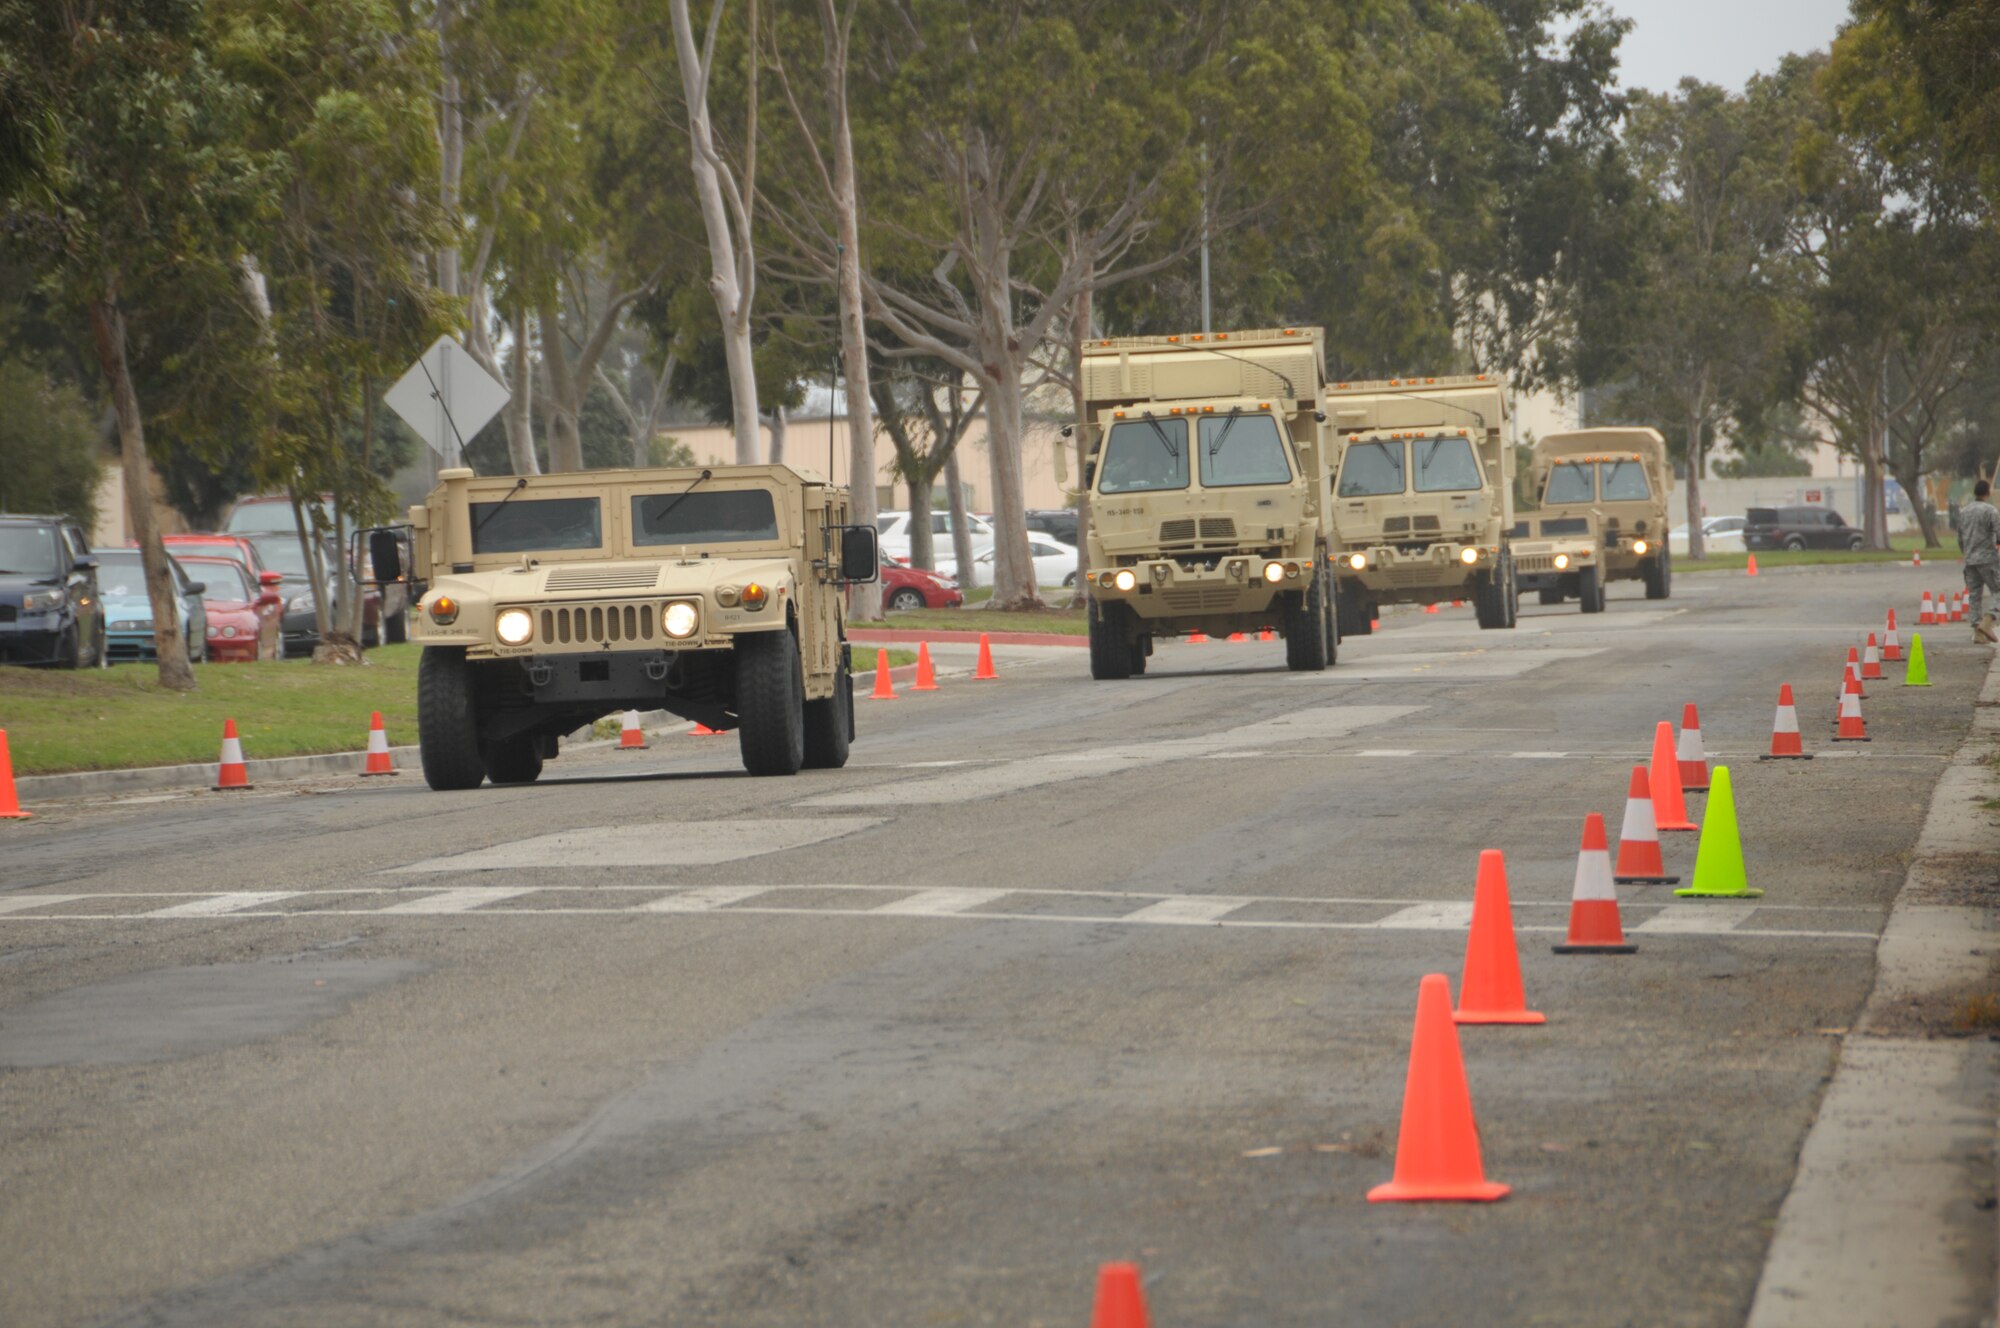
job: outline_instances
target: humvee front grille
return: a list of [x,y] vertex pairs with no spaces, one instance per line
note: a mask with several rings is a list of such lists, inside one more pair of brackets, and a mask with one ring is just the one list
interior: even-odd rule
[[1554,563],[1554,554],[1524,554],[1516,553],[1514,560],[1517,572],[1530,573],[1552,572],[1556,570]]
[[1575,517],[1543,520],[1540,524],[1541,535],[1548,536],[1586,534],[1589,528],[1588,518]]
[[543,607],[540,612],[540,642],[544,644],[620,644],[651,643],[657,641],[655,608],[651,603],[639,604],[612,604]]
[[650,589],[656,584],[660,569],[660,564],[560,567],[549,572],[544,588],[551,592],[593,590]]

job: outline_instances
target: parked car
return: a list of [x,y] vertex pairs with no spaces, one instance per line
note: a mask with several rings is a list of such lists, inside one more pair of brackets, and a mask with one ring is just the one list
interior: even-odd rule
[[241,562],[252,573],[253,583],[257,574],[267,570],[256,545],[246,536],[214,532],[163,534],[162,541],[169,553],[178,558],[197,557],[225,557]]
[[277,660],[281,654],[281,619],[285,600],[279,589],[283,577],[275,572],[252,573],[236,558],[175,555],[187,574],[205,586],[202,596],[206,617],[206,649],[208,657],[215,662]]
[[964,598],[957,581],[945,575],[886,561],[880,564],[880,579],[885,609],[889,611],[906,611],[921,608],[947,608],[961,605]]
[[[878,514],[879,545],[884,560],[908,559],[910,552],[910,513],[906,511],[888,511]],[[932,511],[931,518],[935,554],[940,561],[951,556],[952,534],[949,511]],[[975,554],[991,547],[995,536],[994,529],[988,521],[976,515],[968,514],[967,522]]]
[[1776,508],[1754,507],[1747,509],[1743,535],[1745,547],[1751,551],[1777,549],[1800,550],[1811,548],[1860,550],[1865,542],[1863,532],[1849,525],[1836,510],[1813,506],[1789,506]]
[[1079,525],[1079,513],[1073,508],[1056,509],[1029,509],[1026,513],[1026,524],[1029,531],[1042,533],[1057,542],[1073,546],[1078,545]]
[[[1074,546],[1060,543],[1044,536],[1030,534],[1029,548],[1035,569],[1036,585],[1075,586],[1078,552]],[[991,586],[994,580],[995,550],[989,549],[975,557],[973,585],[978,586]]]
[[[233,505],[224,522],[224,532],[252,538],[254,543],[268,536],[290,535],[296,544],[298,526],[289,497],[281,494],[244,497]],[[408,587],[400,582],[365,588],[363,598],[363,644],[372,646],[383,640],[396,644],[407,640]],[[327,530],[335,531],[331,497],[322,497],[317,512]],[[373,573],[364,548],[355,572],[364,582],[372,578]],[[328,547],[348,548],[350,529],[337,530]],[[330,554],[325,563],[330,576],[337,564]],[[311,634],[313,646],[317,644],[316,628]]]
[[[157,658],[153,608],[147,589],[141,551],[133,547],[99,551],[98,581],[107,622],[108,655],[112,662],[139,662]],[[190,662],[203,662],[207,659],[206,610],[201,598],[206,585],[191,579],[175,557],[168,555],[169,571],[180,608],[180,625]]]
[[[1736,552],[1744,549],[1743,533],[1746,517],[1739,515],[1704,517],[1702,525],[1705,552]],[[1674,554],[1686,554],[1689,549],[1689,526],[1684,523],[1671,529],[1669,533],[1669,551]]]
[[104,659],[106,617],[97,584],[97,561],[80,527],[63,517],[0,514],[0,661],[49,664],[67,668],[101,664]]

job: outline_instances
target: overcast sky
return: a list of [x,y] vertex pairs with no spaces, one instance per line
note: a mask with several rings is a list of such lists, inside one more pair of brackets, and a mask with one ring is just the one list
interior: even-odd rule
[[1620,47],[1623,86],[1666,92],[1688,75],[1738,91],[1752,74],[1771,71],[1784,54],[1821,48],[1829,44],[1848,12],[1847,0],[1609,0],[1608,8],[1636,23]]

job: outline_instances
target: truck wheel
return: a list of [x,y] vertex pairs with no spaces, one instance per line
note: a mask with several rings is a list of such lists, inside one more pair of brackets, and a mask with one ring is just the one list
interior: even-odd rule
[[1293,671],[1323,671],[1329,662],[1327,645],[1330,610],[1327,591],[1328,577],[1323,569],[1316,568],[1312,583],[1300,596],[1297,605],[1288,608],[1284,627],[1288,668]]
[[853,733],[853,682],[846,651],[843,647],[835,676],[832,694],[826,699],[804,702],[804,768],[839,769],[848,761]]
[[387,619],[384,638],[388,644],[402,644],[408,641],[407,608]]
[[805,720],[801,664],[796,640],[788,630],[740,634],[736,639],[735,693],[741,759],[747,772],[760,776],[793,775],[801,768],[805,758]]
[[1151,636],[1141,636],[1132,640],[1130,647],[1131,666],[1130,671],[1133,677],[1145,675],[1150,654]]
[[1557,587],[1544,587],[1539,592],[1539,604],[1546,606],[1560,605],[1564,602],[1565,596],[1561,588]]
[[1336,614],[1338,635],[1343,638],[1369,635],[1372,631],[1371,622],[1373,614],[1360,586],[1356,583],[1343,591],[1336,585]]
[[537,779],[543,768],[543,757],[535,734],[525,734],[489,744],[485,761],[486,776],[494,785],[514,785],[532,783]]
[[426,647],[421,653],[418,671],[418,719],[421,766],[429,788],[441,791],[477,788],[487,773],[479,745],[477,705],[472,668],[461,649]]
[[1143,644],[1136,645],[1125,635],[1124,607],[1103,605],[1092,599],[1088,611],[1088,635],[1091,677],[1095,680],[1122,680],[1133,676],[1135,655],[1142,656]]
[[[1327,610],[1322,619],[1325,637],[1326,661],[1328,668],[1336,665],[1340,635],[1338,626],[1340,601],[1338,582],[1333,577],[1330,571],[1322,570],[1317,576],[1329,601]],[[1321,559],[1322,566],[1329,566],[1326,559]]]
[[1670,551],[1664,548],[1644,567],[1645,597],[1650,600],[1664,600],[1670,597],[1672,576]]
[[1518,588],[1513,572],[1511,555],[1504,550],[1500,559],[1493,570],[1481,576],[1475,586],[1475,608],[1478,625],[1483,629],[1501,629],[1514,627],[1518,620]]
[[1602,577],[1602,568],[1593,565],[1579,572],[1579,595],[1581,611],[1586,614],[1602,613],[1606,606],[1606,592]]

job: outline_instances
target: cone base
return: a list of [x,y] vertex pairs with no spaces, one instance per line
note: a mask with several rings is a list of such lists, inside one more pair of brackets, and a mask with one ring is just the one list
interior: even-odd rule
[[621,744],[616,750],[624,752],[642,751],[647,749],[646,744]]
[[372,777],[395,776],[401,773],[396,770],[385,770],[375,771],[365,770],[360,773],[360,777]]
[[1926,688],[1932,685],[1927,682],[1910,682],[1906,681],[1904,685],[1907,687],[1917,687]]
[[1683,878],[1679,875],[1665,876],[1638,876],[1614,875],[1613,879],[1616,884],[1649,885],[1678,885]]
[[1372,1203],[1397,1202],[1491,1202],[1507,1197],[1512,1187],[1501,1183],[1482,1181],[1451,1185],[1406,1184],[1392,1181],[1372,1188],[1367,1192],[1367,1200]]
[[913,684],[908,690],[912,692],[936,692],[942,689],[935,684],[927,685],[920,684]]
[[1566,943],[1552,946],[1552,952],[1559,955],[1582,954],[1630,954],[1637,953],[1638,947],[1632,944],[1572,944]]
[[212,787],[211,791],[245,791],[250,789],[254,786],[246,782],[241,784],[219,784]]
[[0,812],[0,819],[28,819],[32,817],[33,813],[26,811],[12,811],[10,812]]
[[1849,737],[1835,736],[1831,741],[1840,742],[1869,742],[1873,740],[1868,737]]
[[1684,897],[1710,898],[1721,899],[1754,898],[1763,897],[1764,891],[1760,888],[1752,888],[1736,891],[1705,890],[1691,887],[1674,890],[1674,895]]
[[1540,1025],[1547,1023],[1545,1014],[1528,1010],[1510,1011],[1477,1011],[1455,1010],[1452,1019],[1458,1024],[1493,1025]]
[[1757,757],[1761,761],[1788,760],[1813,760],[1813,753],[1787,753],[1785,754],[1764,754]]

